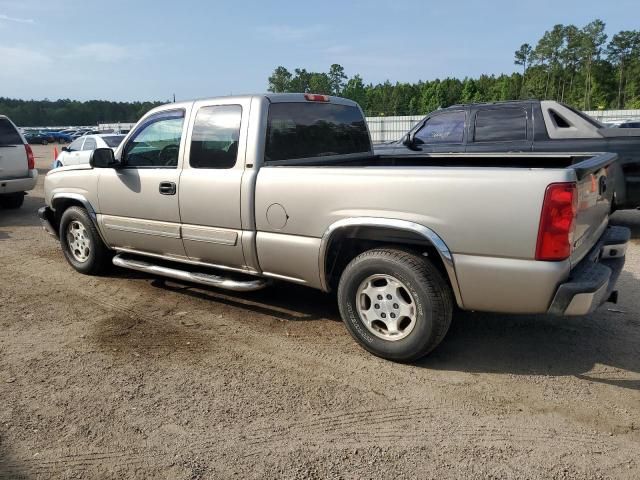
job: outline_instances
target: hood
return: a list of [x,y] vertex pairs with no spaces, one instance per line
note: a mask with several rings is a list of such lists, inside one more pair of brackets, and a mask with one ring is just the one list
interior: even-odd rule
[[76,165],[72,165],[60,167],[50,170],[47,174],[47,176],[68,171],[85,170],[90,170],[94,168],[89,165],[90,164],[80,164]]

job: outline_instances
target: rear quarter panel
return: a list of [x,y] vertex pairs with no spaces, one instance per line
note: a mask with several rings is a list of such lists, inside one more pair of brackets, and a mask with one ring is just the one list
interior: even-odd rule
[[[523,259],[534,259],[541,207],[546,187],[549,183],[572,180],[570,171],[556,169],[466,168],[430,168],[264,167],[259,171],[256,189],[256,231],[316,238],[320,238],[332,223],[347,217],[380,217],[407,220],[429,227],[443,239],[452,253],[468,254]],[[288,217],[285,225],[281,228],[268,220],[266,211],[274,204],[281,204]]]

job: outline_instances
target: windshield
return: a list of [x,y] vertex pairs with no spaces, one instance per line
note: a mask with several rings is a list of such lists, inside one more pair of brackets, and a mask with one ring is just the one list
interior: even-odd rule
[[125,137],[125,135],[113,135],[111,136],[103,136],[102,138],[108,146],[114,148],[119,146],[119,145]]

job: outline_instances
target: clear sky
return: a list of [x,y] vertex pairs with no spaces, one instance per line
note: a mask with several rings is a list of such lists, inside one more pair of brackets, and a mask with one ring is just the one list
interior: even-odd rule
[[326,0],[319,2],[289,1],[120,0],[0,0],[0,96],[30,99],[55,98],[127,100],[168,100],[174,92],[178,99],[267,91],[267,78],[277,65],[325,72],[333,62],[342,64],[349,76],[358,73],[368,82],[425,80],[450,76],[462,77],[514,71],[513,52],[524,42],[533,43],[556,23],[583,25],[597,17],[605,21],[609,35],[623,29],[640,29],[640,0],[540,0],[529,2],[514,0],[454,1],[406,0]]

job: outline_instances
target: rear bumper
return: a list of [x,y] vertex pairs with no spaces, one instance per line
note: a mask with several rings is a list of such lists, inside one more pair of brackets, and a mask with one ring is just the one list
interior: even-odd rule
[[0,180],[0,194],[7,194],[23,192],[34,189],[37,182],[38,173],[36,169],[31,169],[33,170],[29,170],[29,176],[27,177],[14,179]]
[[48,233],[54,237],[58,239],[58,234],[53,222],[54,218],[54,213],[49,207],[45,206],[38,209],[38,216],[40,219],[43,229]]
[[549,309],[548,313],[558,315],[584,315],[592,312],[608,300],[616,301],[617,293],[614,289],[617,280],[624,266],[626,250],[630,237],[630,231],[627,227],[615,227],[608,227],[598,243],[589,253],[570,273],[568,281],[559,286]]

